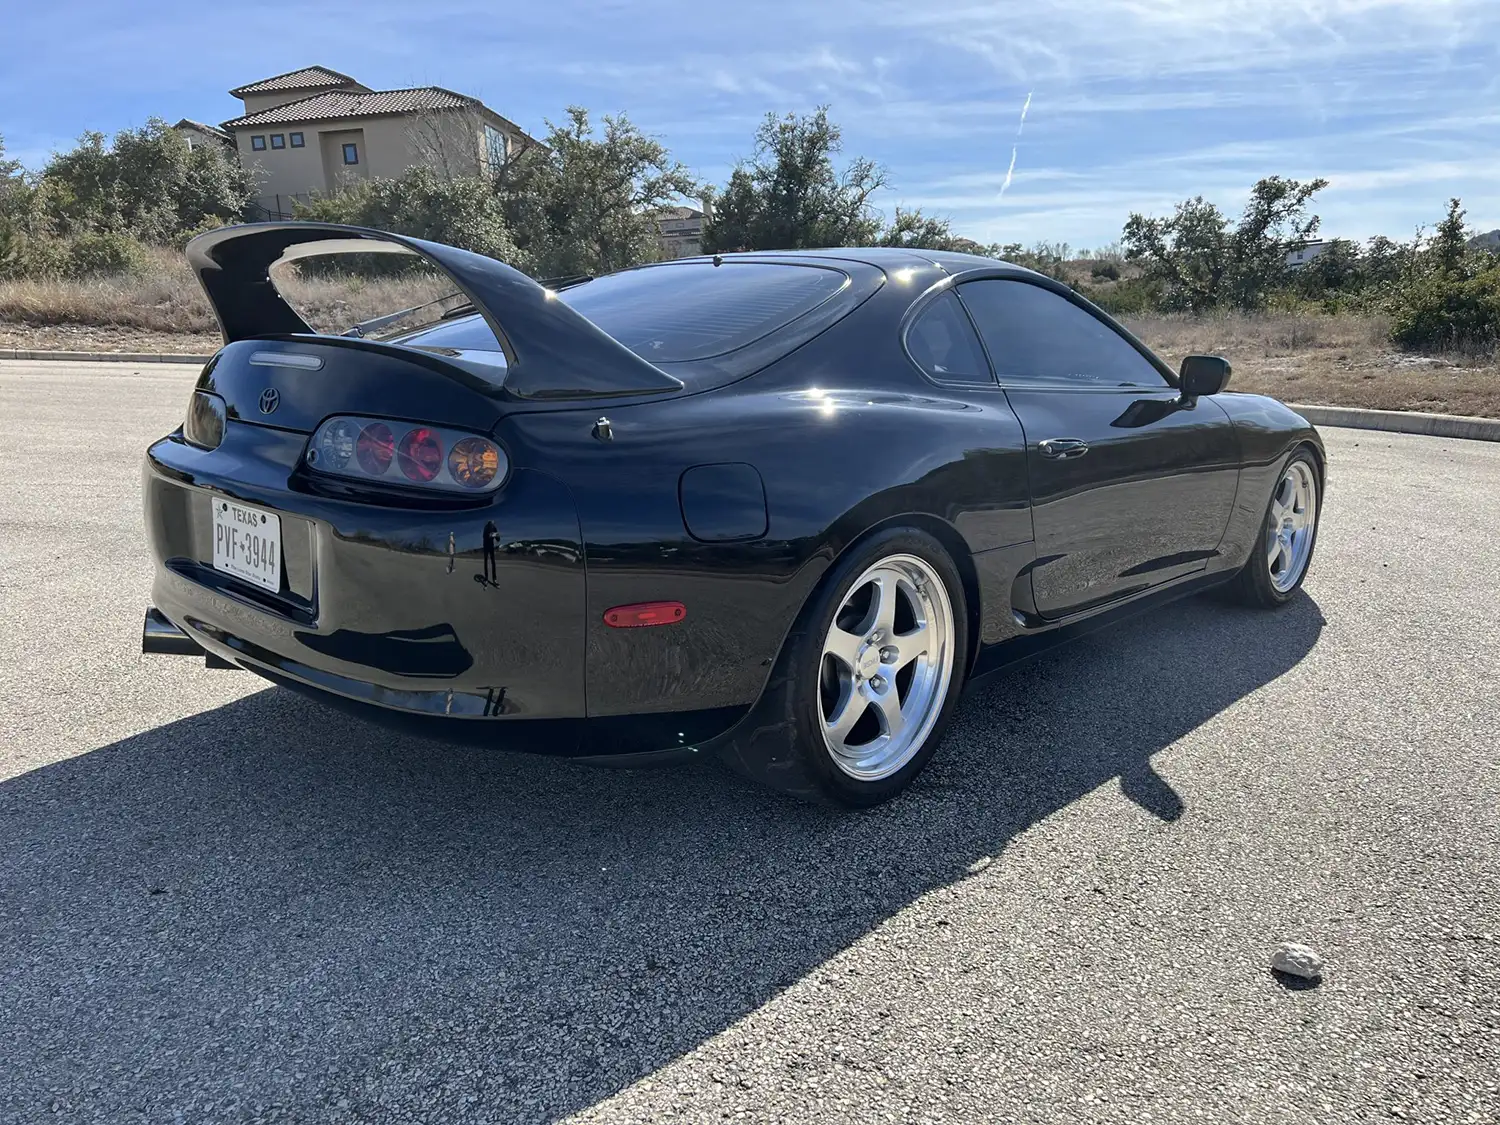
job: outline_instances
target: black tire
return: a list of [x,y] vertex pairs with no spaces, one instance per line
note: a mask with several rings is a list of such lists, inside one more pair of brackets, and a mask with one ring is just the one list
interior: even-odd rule
[[[719,759],[737,772],[802,800],[851,808],[868,808],[892,799],[910,785],[935,753],[958,705],[968,660],[968,617],[961,577],[951,557],[936,539],[921,530],[897,527],[881,530],[841,555],[807,602],[788,636],[757,707],[718,750]],[[857,579],[875,562],[901,554],[917,556],[931,566],[943,583],[953,616],[951,665],[945,694],[933,726],[913,756],[892,775],[868,782],[851,776],[837,765],[822,736],[818,692],[824,640],[836,614]]]
[[[1226,589],[1232,600],[1255,608],[1276,609],[1290,602],[1300,589],[1312,562],[1321,517],[1323,480],[1317,461],[1311,451],[1304,447],[1293,454],[1276,479],[1276,484],[1267,502],[1255,544],[1245,565]],[[1305,466],[1311,479],[1315,502],[1312,525],[1312,536],[1294,581],[1282,589],[1274,582],[1265,544],[1265,534],[1277,493],[1293,466],[1300,464]]]

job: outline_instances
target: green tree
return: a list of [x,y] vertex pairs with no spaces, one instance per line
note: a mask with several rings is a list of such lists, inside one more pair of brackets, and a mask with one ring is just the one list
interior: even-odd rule
[[[507,224],[504,209],[488,181],[477,177],[444,178],[429,168],[415,168],[395,180],[358,181],[337,194],[296,205],[296,218],[370,227],[452,245],[501,260],[525,270],[529,262],[518,248]],[[381,259],[388,268],[405,263],[400,259]]]
[[882,224],[870,201],[872,194],[888,183],[885,170],[866,158],[855,158],[840,171],[833,160],[842,150],[841,129],[828,119],[826,105],[809,115],[767,115],[757,131],[754,156],[737,167],[715,203],[714,214],[704,231],[704,250],[785,249],[871,244],[878,238]]
[[661,143],[641,132],[626,116],[603,116],[601,129],[594,128],[586,109],[570,106],[566,122],[550,124],[545,144],[532,146],[507,162],[494,179],[494,189],[516,243],[538,276],[604,273],[660,258],[660,239],[655,214],[679,198],[697,196],[700,185]]
[[1349,240],[1337,239],[1330,242],[1326,248],[1294,275],[1297,289],[1305,295],[1314,298],[1320,298],[1331,293],[1351,293],[1363,289],[1367,283],[1364,259],[1357,244]]
[[1500,341],[1500,266],[1492,253],[1470,249],[1461,200],[1453,198],[1430,243],[1418,254],[1413,247],[1409,266],[1387,302],[1392,321],[1391,338],[1399,347],[1421,351],[1492,352]]
[[108,145],[102,132],[85,132],[74,150],[54,155],[42,171],[38,185],[43,209],[59,234],[122,233],[144,242],[169,243],[182,232],[203,226],[212,220],[231,221],[242,216],[253,194],[248,176],[231,154],[214,146],[189,147],[184,138],[162,120],[154,118],[141,128],[121,130]]
[[976,247],[972,241],[953,234],[949,220],[924,215],[919,209],[907,210],[898,205],[892,223],[880,233],[876,243],[882,246],[945,250],[968,250]]
[[1121,239],[1127,259],[1140,263],[1146,278],[1164,284],[1169,302],[1198,312],[1221,305],[1255,309],[1285,280],[1287,251],[1313,237],[1319,226],[1318,216],[1306,214],[1313,195],[1327,186],[1327,180],[1298,181],[1275,176],[1257,182],[1238,222],[1233,224],[1217,207],[1200,196],[1178,204],[1172,217],[1163,218],[1131,213]]
[[1464,222],[1466,214],[1459,198],[1451,198],[1449,204],[1447,214],[1439,224],[1428,250],[1434,268],[1443,276],[1458,277],[1464,273],[1466,260],[1468,256],[1468,234]]
[[1410,273],[1415,253],[1414,246],[1398,243],[1385,236],[1374,236],[1367,242],[1363,256],[1363,271],[1366,286],[1394,286]]

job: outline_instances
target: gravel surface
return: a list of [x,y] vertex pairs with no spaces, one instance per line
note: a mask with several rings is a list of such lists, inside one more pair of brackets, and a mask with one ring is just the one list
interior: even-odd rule
[[[137,652],[149,580],[137,499],[140,450],[179,420],[194,373],[179,368],[0,363],[1,472],[12,483],[0,523],[0,1122],[939,1121],[1486,1122],[1500,1117],[1500,445],[1329,430],[1332,471],[1322,539],[1305,595],[1276,615],[1192,599],[976,686],[942,752],[910,796],[868,816],[794,806],[705,767],[630,773],[444,747],[365,726],[241,674]],[[1282,940],[1310,944],[1328,963],[1317,987],[1272,975],[1268,959]]]

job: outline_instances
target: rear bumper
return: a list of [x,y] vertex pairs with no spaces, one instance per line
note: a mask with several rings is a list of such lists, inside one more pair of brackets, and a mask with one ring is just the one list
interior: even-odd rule
[[[155,565],[153,598],[166,624],[148,617],[142,650],[202,652],[384,723],[448,740],[562,755],[610,756],[685,749],[727,731],[749,708],[673,711],[589,719],[585,708],[586,592],[578,522],[568,491],[549,474],[519,469],[498,496],[482,506],[458,509],[390,508],[298,491],[294,472],[305,436],[232,423],[221,448],[208,455],[172,437],[149,449],[142,477],[147,534]],[[212,503],[222,496],[278,514],[282,528],[282,584],[273,595],[216,570],[212,566]],[[211,471],[223,465],[232,482]]]
[[450,743],[573,758],[616,767],[644,767],[690,761],[699,756],[699,745],[732,728],[749,709],[730,708],[707,711],[600,718],[474,716],[449,711],[453,701],[446,692],[409,692],[398,696],[370,684],[277,656],[189,616],[181,629],[155,606],[147,609],[142,648],[148,654],[201,655],[216,667],[238,667],[332,707],[390,729]]

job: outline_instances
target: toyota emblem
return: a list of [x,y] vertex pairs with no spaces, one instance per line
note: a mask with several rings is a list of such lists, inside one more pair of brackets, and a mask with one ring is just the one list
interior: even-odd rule
[[262,391],[259,397],[259,408],[262,414],[271,414],[276,410],[279,404],[279,393],[274,387],[268,387]]

